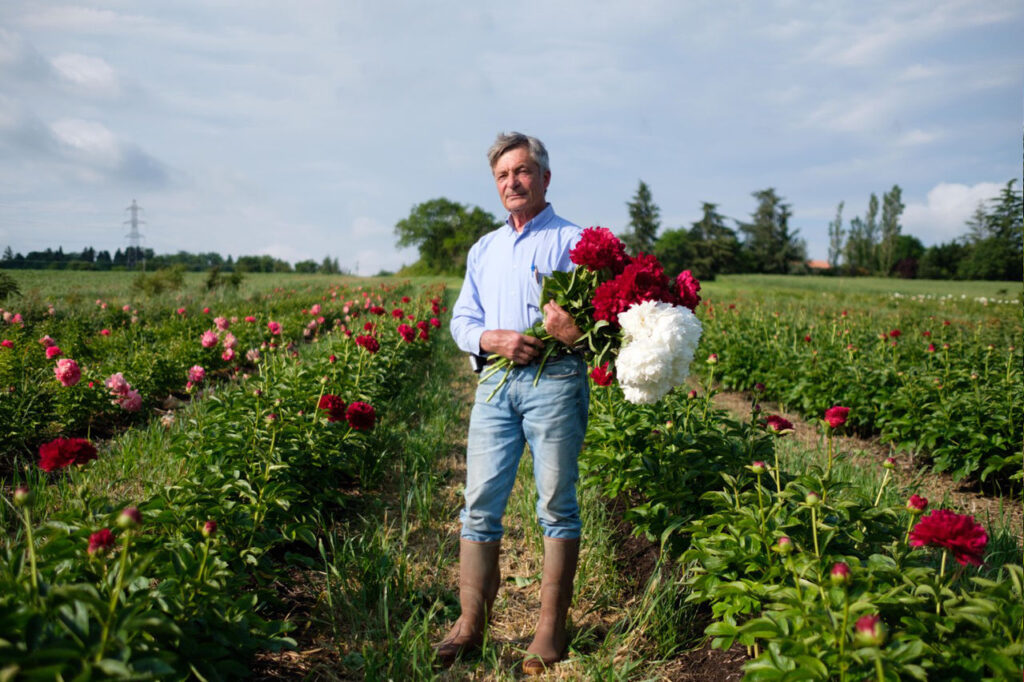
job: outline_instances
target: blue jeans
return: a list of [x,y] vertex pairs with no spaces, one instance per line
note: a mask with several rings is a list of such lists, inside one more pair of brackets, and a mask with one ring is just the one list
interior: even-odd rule
[[551,538],[572,539],[579,537],[581,528],[576,490],[578,475],[578,457],[585,436],[589,404],[589,391],[585,363],[575,355],[546,363],[537,386],[532,386],[537,370],[537,364],[513,368],[506,382],[488,402],[487,398],[502,379],[504,372],[500,371],[479,385],[471,415],[467,447],[467,477],[464,508],[461,512],[462,538],[479,542],[501,540],[504,530],[501,522],[514,482],[525,443],[529,444],[534,466],[534,476],[538,497],[536,512],[544,535]]

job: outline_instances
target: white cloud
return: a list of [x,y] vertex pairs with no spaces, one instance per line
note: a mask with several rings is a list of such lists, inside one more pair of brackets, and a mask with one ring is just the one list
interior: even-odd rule
[[1003,187],[1000,183],[982,182],[971,186],[954,183],[940,183],[930,190],[924,202],[907,202],[902,218],[903,232],[919,237],[926,245],[948,241],[962,235],[967,231],[965,224],[972,216],[980,203],[997,196]]
[[51,128],[55,137],[74,153],[84,158],[87,162],[110,168],[115,167],[121,158],[121,151],[115,136],[110,130],[99,122],[70,118],[58,120],[51,124]]
[[87,93],[103,95],[117,95],[120,89],[117,77],[113,68],[103,58],[71,53],[65,53],[55,57],[50,61],[58,75],[73,86]]

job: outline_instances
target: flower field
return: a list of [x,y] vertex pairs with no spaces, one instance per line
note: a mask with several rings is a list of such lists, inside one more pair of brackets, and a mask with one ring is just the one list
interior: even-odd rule
[[[435,346],[444,289],[394,284],[349,287],[333,285],[264,291],[253,297],[184,296],[161,300],[98,299],[86,309],[60,304],[5,310],[0,353],[0,428],[6,435],[0,457],[5,492],[0,517],[6,531],[0,566],[0,675],[5,679],[175,678],[230,679],[246,676],[254,653],[294,645],[287,633],[293,625],[272,615],[273,582],[289,566],[308,565],[321,549],[325,510],[344,508],[354,491],[377,485],[388,463],[387,423],[407,416],[388,414],[388,402],[423,370]],[[97,437],[120,436],[104,444]]]
[[[136,296],[126,288],[83,284],[74,298],[41,288],[23,300],[6,301],[0,337],[0,430],[0,520],[6,532],[0,555],[0,679],[397,679],[520,679],[515,667],[534,624],[517,614],[536,615],[540,543],[530,485],[518,486],[510,501],[495,622],[480,657],[439,671],[431,648],[458,613],[454,568],[467,393],[475,382],[443,323],[450,294],[441,283],[323,279],[251,282],[242,291],[205,290],[199,280],[172,294]],[[720,679],[783,680],[1016,679],[1024,667],[1024,578],[1019,531],[894,476],[890,460],[851,452],[839,436],[857,434],[978,485],[987,495],[1021,489],[1021,406],[1020,306],[987,301],[734,287],[727,281],[704,284],[696,313],[704,328],[689,384],[650,404],[636,404],[602,371],[592,373],[590,425],[580,464],[584,540],[573,619],[571,655],[553,679]],[[817,446],[796,446],[789,421],[766,408],[773,402],[799,412],[820,435]],[[746,391],[753,409],[736,415],[716,407],[715,394],[726,389]],[[698,669],[696,661],[727,654],[736,662]],[[652,553],[657,561],[641,570],[634,558]],[[1015,492],[1004,503],[1020,511]]]

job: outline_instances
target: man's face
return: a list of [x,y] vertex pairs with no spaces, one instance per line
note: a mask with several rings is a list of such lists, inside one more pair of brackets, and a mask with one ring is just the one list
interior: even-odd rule
[[518,147],[508,151],[499,158],[493,169],[496,185],[504,207],[512,214],[524,215],[530,218],[540,213],[546,206],[545,192],[550,181],[550,171],[541,174],[538,164],[530,157],[527,147]]

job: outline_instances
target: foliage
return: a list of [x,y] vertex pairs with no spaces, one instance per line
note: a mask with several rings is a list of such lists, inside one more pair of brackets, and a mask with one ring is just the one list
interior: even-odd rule
[[17,296],[21,293],[18,285],[16,281],[12,276],[5,272],[0,271],[0,302],[5,301],[8,297]]
[[789,221],[792,216],[791,207],[778,196],[773,188],[753,192],[758,203],[750,223],[739,223],[740,230],[745,236],[741,251],[746,271],[762,273],[778,273],[783,274],[801,270],[806,258],[805,242],[797,237],[799,230],[791,230]]
[[627,252],[634,256],[640,253],[652,253],[660,226],[660,210],[653,200],[650,189],[646,183],[640,179],[637,190],[632,199],[627,205],[630,218],[626,232],[620,237],[626,246]]
[[478,207],[464,206],[441,197],[413,206],[409,216],[399,221],[394,228],[398,247],[418,246],[423,269],[415,274],[464,274],[469,249],[482,236],[500,226],[499,222],[489,213]]

